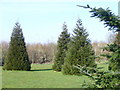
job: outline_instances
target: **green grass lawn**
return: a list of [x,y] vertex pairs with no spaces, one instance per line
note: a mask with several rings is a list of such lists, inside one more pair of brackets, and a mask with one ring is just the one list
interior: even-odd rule
[[[32,66],[32,70],[30,71],[2,71],[2,88],[82,88],[81,84],[85,81],[84,80],[89,82],[90,79],[86,76],[83,75],[83,76],[66,75],[64,75],[60,72],[54,72],[51,68],[52,65],[50,64],[33,64]],[[100,67],[104,67],[104,64],[102,65],[102,64],[98,66]]]
[[103,61],[103,62],[97,64],[97,68],[98,67],[100,71],[108,71],[108,62],[107,61]]
[[1,90],[2,86],[2,67],[0,67],[0,90]]

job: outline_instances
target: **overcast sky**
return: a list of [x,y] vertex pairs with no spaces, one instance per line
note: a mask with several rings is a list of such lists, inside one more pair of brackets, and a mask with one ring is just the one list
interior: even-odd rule
[[55,0],[48,0],[50,1],[44,0],[19,0],[21,1],[15,0],[1,0],[0,3],[0,29],[1,31],[0,36],[0,41],[5,41],[9,42],[10,41],[10,37],[14,26],[17,21],[20,23],[22,28],[26,43],[36,43],[38,42],[45,43],[49,41],[50,42],[57,42],[58,37],[62,31],[62,26],[65,21],[71,34],[75,26],[77,19],[79,18],[82,20],[84,28],[87,29],[87,30],[89,34],[89,38],[90,38],[92,42],[97,41],[107,41],[107,36],[109,35],[108,28],[104,28],[104,26],[102,22],[99,22],[99,19],[91,18],[90,16],[92,15],[87,11],[89,10],[85,9],[75,6],[78,5],[85,5],[89,4],[91,7],[95,7],[99,8],[100,7],[105,8],[109,7],[112,11],[114,13],[117,15],[118,15],[118,2],[119,0],[106,1],[102,0],[90,0],[92,1],[84,0]]

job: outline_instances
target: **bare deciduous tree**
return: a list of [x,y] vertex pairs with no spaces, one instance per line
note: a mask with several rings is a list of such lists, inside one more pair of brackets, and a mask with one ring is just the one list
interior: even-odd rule
[[35,44],[27,44],[27,49],[29,56],[29,60],[30,58],[31,63],[38,63],[42,64],[43,63],[52,62],[52,61],[54,57],[54,55],[56,51],[56,44],[54,43],[40,44],[42,43],[37,43]]
[[0,43],[0,65],[3,65],[4,63],[5,58],[8,50],[8,46],[9,48],[8,42],[3,41],[3,42]]

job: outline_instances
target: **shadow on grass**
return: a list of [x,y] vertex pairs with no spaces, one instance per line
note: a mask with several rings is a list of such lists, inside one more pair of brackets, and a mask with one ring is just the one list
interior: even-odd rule
[[49,71],[53,69],[38,69],[36,70],[29,70],[32,71]]
[[109,64],[109,62],[105,62],[104,64]]
[[103,69],[105,67],[99,67],[96,69]]

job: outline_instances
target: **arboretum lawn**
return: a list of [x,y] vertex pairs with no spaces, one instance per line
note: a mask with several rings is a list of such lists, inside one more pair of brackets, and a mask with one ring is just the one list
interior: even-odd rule
[[[0,77],[0,82],[1,80],[2,79],[2,88],[82,88],[81,84],[83,84],[84,80],[89,82],[90,83],[91,83],[89,78],[87,76],[81,75],[83,76],[68,75],[64,75],[60,72],[55,72],[51,69],[52,65],[53,64],[32,64],[32,70],[30,71],[3,71],[2,69],[2,74],[0,72],[0,76],[2,75],[2,78]],[[101,70],[107,70],[107,68],[108,64],[106,63],[100,63],[102,64],[98,64],[98,66],[100,69]],[[0,69],[2,68],[1,66]],[[1,89],[1,85],[0,87]]]

